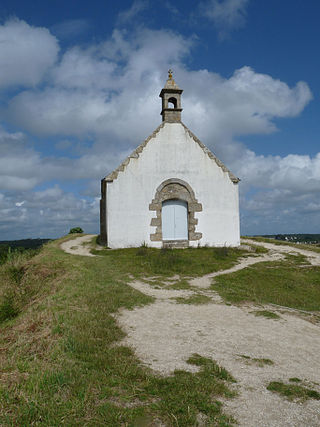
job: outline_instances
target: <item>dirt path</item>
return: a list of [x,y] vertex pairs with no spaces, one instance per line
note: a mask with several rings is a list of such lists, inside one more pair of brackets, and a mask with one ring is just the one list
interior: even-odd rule
[[284,258],[284,255],[278,251],[273,253],[268,253],[262,256],[255,256],[243,258],[239,259],[237,264],[229,269],[225,270],[221,270],[217,272],[212,273],[193,279],[189,282],[191,286],[196,286],[200,288],[209,288],[212,282],[213,278],[218,276],[232,273],[248,267],[249,266],[257,263],[269,261],[276,261]]
[[278,245],[270,243],[262,242],[258,242],[253,240],[247,239],[241,239],[246,244],[253,244],[257,246],[261,246],[269,249],[270,253],[279,253],[279,252],[288,254],[292,253],[293,254],[300,254],[305,256],[312,265],[316,266],[320,266],[320,253],[315,252],[303,249],[296,247],[285,245]]
[[[312,388],[320,392],[320,327],[288,312],[283,312],[274,306],[256,307],[252,306],[240,307],[225,305],[217,293],[207,289],[216,276],[229,273],[245,268],[258,262],[279,260],[289,253],[299,253],[306,256],[311,265],[320,265],[320,254],[298,248],[268,243],[262,243],[246,239],[243,243],[263,246],[270,250],[267,254],[243,258],[232,268],[191,280],[190,284],[199,289],[178,290],[170,289],[170,283],[174,284],[179,278],[172,278],[165,289],[158,289],[149,281],[134,281],[129,284],[137,290],[155,298],[153,304],[131,310],[123,310],[116,316],[120,325],[127,335],[123,343],[132,347],[142,362],[163,375],[172,374],[176,368],[194,371],[198,368],[185,362],[194,353],[211,358],[227,369],[237,380],[238,397],[224,401],[225,410],[236,418],[241,426],[250,427],[318,427],[320,423],[320,402],[315,400],[310,400],[303,403],[290,402],[265,389],[270,381],[282,381],[287,383],[290,377],[298,377]],[[82,237],[62,243],[61,248],[71,254],[93,256],[84,244],[92,239],[91,235]],[[202,293],[211,298],[211,302],[205,305],[178,304],[175,298],[179,297],[188,298],[195,293]],[[280,320],[267,319],[263,317],[256,317],[252,311],[263,308],[276,312],[281,316]],[[274,365],[259,365],[254,359],[270,359]]]
[[[312,400],[304,402],[290,402],[266,389],[270,381],[281,381],[288,383],[289,378],[296,377],[304,380],[304,384],[320,392],[320,327],[288,312],[282,312],[273,306],[256,307],[252,306],[240,307],[225,305],[214,291],[206,289],[216,275],[230,273],[258,262],[278,260],[288,253],[300,253],[306,256],[313,265],[320,265],[320,255],[301,249],[262,243],[270,252],[262,256],[244,258],[233,268],[192,280],[190,284],[199,287],[200,292],[211,297],[211,303],[203,305],[178,304],[173,298],[180,297],[187,298],[193,294],[193,290],[157,289],[150,283],[135,281],[129,285],[142,292],[157,299],[153,304],[132,310],[122,310],[117,317],[119,324],[126,331],[127,336],[123,343],[134,348],[141,361],[159,373],[166,375],[171,374],[177,369],[196,371],[196,367],[185,362],[194,353],[211,358],[227,369],[237,380],[235,387],[239,393],[237,398],[224,401],[225,410],[236,418],[241,426],[250,427],[300,427],[304,426],[316,427],[320,426],[320,401]],[[282,317],[279,321],[255,316],[253,310],[264,309],[275,311]],[[271,359],[273,365],[260,365],[252,359]],[[261,243],[248,241],[244,242],[257,245]]]
[[60,245],[61,249],[70,254],[77,255],[88,256],[92,257],[96,255],[94,255],[90,253],[91,248],[90,245],[85,244],[89,242],[97,235],[93,235],[89,235],[81,236],[64,242]]

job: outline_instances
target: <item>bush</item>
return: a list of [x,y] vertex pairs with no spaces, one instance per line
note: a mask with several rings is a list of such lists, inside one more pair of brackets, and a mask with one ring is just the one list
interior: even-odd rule
[[69,234],[79,233],[83,233],[83,231],[81,227],[73,227],[75,228],[71,228],[69,232]]
[[11,294],[8,294],[4,295],[3,299],[0,305],[0,322],[16,317],[19,313],[17,308],[15,307],[14,300],[14,296]]

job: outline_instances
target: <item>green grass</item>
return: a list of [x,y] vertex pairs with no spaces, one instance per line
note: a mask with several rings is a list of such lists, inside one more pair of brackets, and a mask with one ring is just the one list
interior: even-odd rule
[[217,277],[211,287],[212,289],[216,290],[225,301],[236,304],[248,302],[262,304],[271,303],[283,306],[310,311],[316,311],[320,310],[320,267],[315,267],[301,268],[300,264],[305,263],[304,257],[300,256],[289,256],[285,261],[260,263],[234,273]]
[[252,312],[256,315],[254,316],[260,316],[265,317],[271,319],[275,319],[277,320],[281,318],[279,315],[273,312],[266,310],[259,310]]
[[143,246],[138,248],[111,250],[106,249],[102,250],[91,250],[94,254],[105,257],[106,262],[111,264],[125,275],[129,272],[135,277],[141,277],[158,275],[161,276],[172,276],[176,274],[194,277],[203,275],[233,266],[239,258],[243,256],[246,252],[235,248],[212,248],[208,247],[181,249],[156,249]]
[[267,388],[270,391],[275,392],[283,396],[289,400],[295,400],[304,401],[308,399],[313,399],[320,400],[320,395],[317,391],[300,385],[290,384],[286,384],[282,382],[278,382],[274,381],[275,382],[270,382]]
[[[128,274],[143,275],[145,261],[147,272],[153,271],[159,261],[149,264],[148,257],[136,254],[136,250],[110,251],[110,255],[92,258],[65,254],[57,247],[63,239],[45,246],[39,254],[30,259],[21,259],[14,264],[0,266],[0,305],[4,303],[5,297],[10,289],[14,296],[13,301],[18,312],[6,318],[0,325],[0,362],[1,370],[0,393],[0,425],[48,425],[52,426],[71,425],[95,425],[130,426],[151,425],[158,420],[169,426],[195,426],[199,416],[204,417],[208,426],[233,426],[233,420],[225,414],[219,399],[235,395],[228,386],[235,380],[212,360],[196,355],[190,358],[187,363],[198,366],[199,372],[176,371],[172,376],[164,377],[157,376],[141,364],[131,349],[119,344],[124,335],[113,316],[121,308],[129,309],[151,303],[153,299],[127,286]],[[232,263],[238,255],[232,251],[225,257],[209,249],[204,249],[205,257],[197,271],[208,270]],[[172,269],[182,271],[187,270],[194,251],[176,252],[179,260]],[[158,256],[168,256],[159,252]]]

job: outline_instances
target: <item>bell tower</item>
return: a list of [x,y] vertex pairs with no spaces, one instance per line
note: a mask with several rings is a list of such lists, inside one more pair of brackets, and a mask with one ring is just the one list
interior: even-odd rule
[[176,122],[181,122],[181,110],[182,112],[181,103],[181,95],[183,90],[178,87],[174,80],[172,76],[172,72],[171,68],[168,72],[168,78],[164,87],[161,91],[160,95],[159,95],[162,99],[162,109],[161,113],[162,117],[162,121],[171,122],[171,123]]

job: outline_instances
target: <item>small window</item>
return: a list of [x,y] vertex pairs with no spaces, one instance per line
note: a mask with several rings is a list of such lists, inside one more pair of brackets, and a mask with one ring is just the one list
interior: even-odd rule
[[177,107],[177,99],[173,97],[172,97],[168,99],[168,108],[176,109]]

